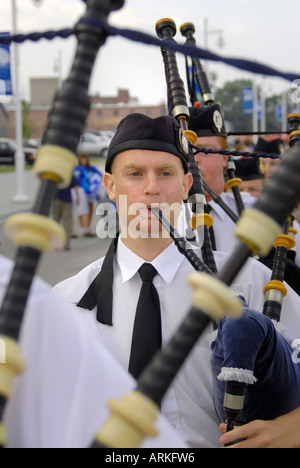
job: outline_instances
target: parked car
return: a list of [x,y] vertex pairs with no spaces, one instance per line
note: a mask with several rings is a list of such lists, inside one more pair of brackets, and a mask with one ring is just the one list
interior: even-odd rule
[[[15,164],[15,154],[17,150],[17,146],[15,141],[11,139],[5,138],[0,138],[0,164],[13,165]],[[33,148],[23,148],[24,152],[25,160],[26,164],[33,165],[35,161],[36,154],[36,150]]]
[[38,149],[41,145],[41,139],[34,138],[31,138],[27,139],[23,139],[23,147],[27,149],[28,148],[34,148]]
[[111,138],[115,135],[116,132],[112,130],[96,130],[90,129],[85,131],[87,132],[85,133],[90,133],[94,134],[98,136],[104,137]]
[[86,131],[83,134],[80,142],[78,146],[78,153],[86,153],[91,156],[96,156],[104,158],[107,158],[108,148],[111,140],[111,136],[103,136],[97,135],[91,132]]

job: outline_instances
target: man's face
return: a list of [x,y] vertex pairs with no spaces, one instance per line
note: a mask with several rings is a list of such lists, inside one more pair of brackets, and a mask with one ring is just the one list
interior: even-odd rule
[[254,179],[252,180],[246,181],[242,181],[240,185],[240,191],[249,193],[252,197],[258,197],[263,187],[264,183],[264,179]]
[[[218,194],[221,194],[224,190],[225,185],[224,174],[224,170],[227,166],[228,156],[217,154],[211,154],[197,153],[195,156],[195,160],[199,167],[204,181],[210,188]],[[197,137],[196,146],[215,150],[222,149],[226,149],[226,138],[215,136],[210,136],[206,137]],[[212,198],[206,193],[207,202]]]
[[[182,200],[187,199],[192,182],[191,174],[185,174],[180,159],[174,155],[165,152],[133,149],[125,151],[117,155],[113,161],[111,173],[104,176],[104,183],[110,198],[116,201],[121,225],[121,230],[130,232],[129,227],[135,227],[144,233],[157,232],[161,230],[160,224],[150,210],[151,206],[160,206],[163,212],[172,224],[176,226],[177,219],[182,204]],[[170,210],[171,205],[174,210]]]
[[280,159],[262,158],[261,157],[261,161],[264,167],[265,174],[265,178],[268,179],[273,173],[277,167],[280,163]]

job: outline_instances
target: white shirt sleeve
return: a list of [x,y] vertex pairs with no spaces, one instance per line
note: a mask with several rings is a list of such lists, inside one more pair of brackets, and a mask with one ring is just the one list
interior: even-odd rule
[[[12,395],[6,405],[4,421],[8,432],[8,448],[81,448],[90,446],[96,434],[109,415],[106,402],[112,398],[118,398],[135,388],[135,381],[115,360],[102,341],[91,334],[81,314],[71,305],[66,303],[54,294],[50,287],[40,280],[35,279],[22,326],[19,345],[22,356],[26,363],[26,371],[14,380]],[[159,436],[154,439],[145,439],[141,447],[186,447],[182,441],[160,415],[157,422]],[[5,291],[11,265],[0,256],[0,302]]]

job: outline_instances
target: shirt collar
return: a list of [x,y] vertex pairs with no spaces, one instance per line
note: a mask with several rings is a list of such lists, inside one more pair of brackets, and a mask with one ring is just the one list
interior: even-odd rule
[[[184,260],[184,256],[179,252],[174,243],[172,243],[157,257],[150,263],[155,267],[158,273],[167,284],[171,283],[178,269]],[[134,276],[145,261],[124,245],[120,237],[118,244],[116,255],[116,259],[121,271],[123,284]]]

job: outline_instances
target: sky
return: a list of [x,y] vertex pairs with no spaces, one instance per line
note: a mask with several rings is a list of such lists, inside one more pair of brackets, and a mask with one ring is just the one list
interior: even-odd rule
[[[109,15],[109,23],[113,26],[143,31],[156,37],[155,25],[158,20],[168,17],[174,20],[177,26],[176,42],[184,44],[185,40],[180,33],[180,26],[186,22],[194,23],[196,30],[195,38],[198,46],[204,49],[204,22],[208,25],[207,45],[209,50],[223,56],[253,60],[287,72],[300,73],[300,61],[298,61],[300,4],[299,0],[215,0],[208,1],[194,0],[125,0],[124,8]],[[158,104],[166,100],[166,87],[164,69],[160,48],[141,44],[119,37],[110,37],[100,50],[91,79],[90,93],[105,96],[116,95],[119,88],[129,89],[132,97],[138,98],[141,104]],[[19,46],[20,63],[19,68],[21,97],[30,101],[30,78],[59,76],[54,64],[61,58],[63,80],[68,77],[76,46],[75,36],[68,39],[41,40],[37,43],[25,42]],[[32,0],[15,0],[17,7],[17,23],[18,31],[23,33],[53,30],[72,27],[84,12],[86,7],[82,0],[41,0],[39,6]],[[263,86],[266,94],[279,93],[291,87],[293,83],[277,78],[265,78],[260,75],[254,75],[223,64],[208,62],[208,70],[217,72],[217,86],[222,86],[225,82],[237,79],[255,79],[256,83]],[[12,8],[13,0],[0,0],[0,32],[12,32]],[[177,53],[177,61],[181,76],[185,83],[185,72],[184,55]],[[219,48],[218,40],[220,29],[224,40],[223,48]]]

